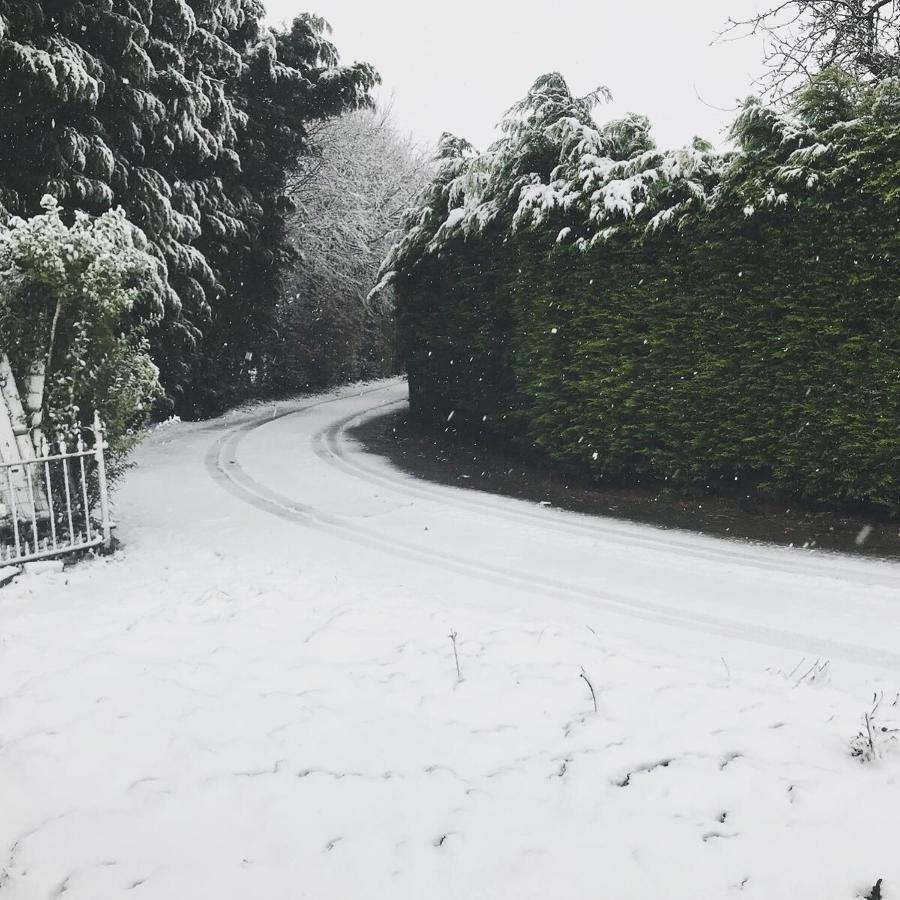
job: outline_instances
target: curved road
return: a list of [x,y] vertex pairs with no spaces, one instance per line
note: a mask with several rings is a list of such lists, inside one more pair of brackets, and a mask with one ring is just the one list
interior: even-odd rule
[[536,900],[605,896],[773,900],[865,896],[877,878],[900,884],[892,817],[900,803],[895,754],[865,767],[849,752],[876,690],[884,693],[878,724],[896,723],[900,666],[900,565],[817,553],[758,547],[580,515],[416,480],[360,449],[347,432],[354,422],[405,403],[406,384],[395,381],[231,413],[217,421],[157,428],[116,494],[124,549],[117,555],[15,582],[0,597],[0,893],[4,900],[215,897],[222,900],[342,897]]
[[865,665],[893,672],[900,670],[900,567],[891,563],[783,548],[762,547],[542,508],[531,503],[422,482],[361,451],[347,432],[356,423],[406,402],[406,384],[394,381],[325,398],[275,407],[228,430],[212,444],[206,456],[206,471],[233,496],[263,512],[327,538],[337,554],[365,553],[374,574],[386,565],[406,581],[423,581],[429,591],[451,588],[479,604],[498,602],[576,621],[581,619],[665,645],[705,637],[702,653],[724,648],[750,658],[772,658],[770,651]]

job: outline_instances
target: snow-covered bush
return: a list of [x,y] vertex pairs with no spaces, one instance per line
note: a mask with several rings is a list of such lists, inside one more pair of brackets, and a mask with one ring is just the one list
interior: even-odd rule
[[44,213],[27,220],[13,218],[7,227],[0,227],[0,349],[8,354],[17,380],[37,370],[47,377],[43,401],[45,435],[70,439],[88,424],[96,409],[106,423],[113,465],[127,452],[148,419],[153,403],[160,393],[158,371],[148,355],[145,328],[162,313],[152,302],[162,293],[160,280],[165,275],[156,259],[147,252],[144,235],[129,223],[120,209],[95,218],[77,212],[71,225],[65,223],[56,201],[48,195],[43,202]]
[[[866,763],[874,762],[880,759],[890,750],[896,747],[899,729],[877,722],[878,714],[884,695],[877,695],[873,700],[873,706],[871,710],[866,712],[863,717],[863,727],[850,741],[851,755]],[[893,706],[897,705],[896,699]]]

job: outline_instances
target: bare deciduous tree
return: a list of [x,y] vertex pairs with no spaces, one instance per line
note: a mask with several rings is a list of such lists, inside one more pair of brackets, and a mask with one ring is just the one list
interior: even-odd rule
[[769,72],[762,80],[773,96],[790,96],[810,77],[828,67],[837,67],[866,78],[882,78],[900,75],[900,0],[783,0],[747,19],[741,20],[730,19],[722,35],[763,34],[767,40],[766,60]]
[[400,224],[402,214],[430,175],[430,154],[397,131],[391,120],[390,109],[362,110],[323,123],[312,136],[318,154],[301,159],[289,183],[297,210],[290,223],[291,237],[299,252],[299,261],[289,281],[287,295],[280,309],[281,352],[280,377],[289,389],[325,385],[345,380],[389,374],[393,371],[393,313],[390,294],[369,305],[365,299],[376,283],[378,270]]

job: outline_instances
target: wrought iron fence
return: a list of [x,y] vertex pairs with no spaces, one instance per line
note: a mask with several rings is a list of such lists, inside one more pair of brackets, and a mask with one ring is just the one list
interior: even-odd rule
[[80,437],[72,451],[61,440],[54,448],[44,439],[40,450],[33,457],[0,464],[0,566],[51,558],[102,546],[109,547],[111,540],[111,526],[105,458],[104,430],[99,418],[95,415],[90,448]]

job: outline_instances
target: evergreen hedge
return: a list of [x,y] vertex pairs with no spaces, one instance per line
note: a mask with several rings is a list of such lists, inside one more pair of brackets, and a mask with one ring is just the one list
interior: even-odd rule
[[[871,89],[835,122],[781,117],[752,103],[740,124],[741,150],[720,160],[714,189],[694,213],[679,215],[675,227],[647,227],[639,218],[661,212],[652,199],[598,239],[566,240],[569,230],[591,237],[569,203],[557,204],[526,228],[511,225],[522,204],[522,190],[479,195],[478,204],[499,200],[499,212],[485,224],[452,230],[459,190],[438,185],[449,209],[438,209],[433,188],[389,264],[396,285],[414,415],[474,424],[510,440],[536,445],[550,458],[586,475],[623,481],[650,479],[693,490],[756,489],[831,507],[855,506],[900,513],[900,180],[897,173],[900,87],[889,85]],[[831,109],[834,91],[844,96],[848,85],[839,74],[826,84]],[[505,162],[522,148],[508,146],[493,149]],[[808,131],[828,129],[829,142],[812,142]],[[470,184],[472,168],[486,169],[483,161],[463,166]],[[804,97],[816,100],[820,81]]]

